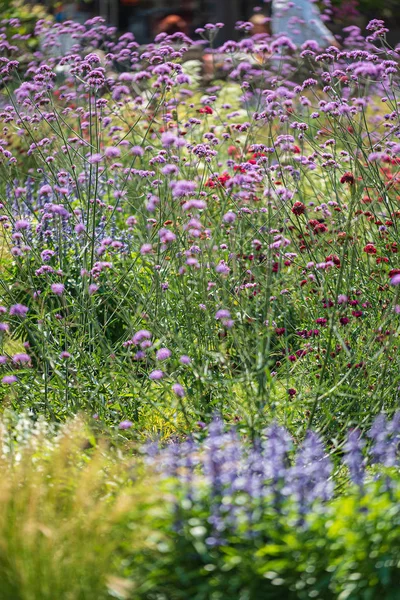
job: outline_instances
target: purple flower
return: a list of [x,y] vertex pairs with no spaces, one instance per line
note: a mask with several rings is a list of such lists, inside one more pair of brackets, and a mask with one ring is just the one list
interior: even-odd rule
[[177,141],[177,137],[170,132],[166,132],[162,133],[161,138],[161,142],[163,146],[167,148],[173,145]]
[[131,149],[131,154],[133,154],[135,156],[139,156],[139,157],[143,156],[144,152],[143,148],[139,146],[133,146]]
[[388,422],[385,415],[381,414],[376,417],[370,430],[367,435],[374,441],[370,452],[373,458],[373,463],[379,463],[388,467],[393,466],[399,462],[397,457],[400,439],[400,411],[396,411],[392,421]]
[[156,381],[161,380],[164,376],[164,372],[158,369],[157,369],[155,370],[154,370],[150,373],[149,378]]
[[374,441],[373,445],[370,451],[373,458],[373,462],[380,463],[384,463],[386,454],[387,446],[387,420],[385,414],[379,414],[375,419],[371,428],[367,435]]
[[52,250],[50,249],[46,249],[41,252],[41,257],[44,262],[48,262],[52,257],[56,253]]
[[150,243],[146,243],[141,246],[140,251],[141,254],[144,255],[148,254],[152,252],[152,246]]
[[17,364],[22,364],[29,363],[30,361],[30,356],[25,353],[16,353],[12,358],[13,362]]
[[108,158],[116,158],[120,157],[121,153],[121,150],[117,147],[107,147],[105,150],[105,156]]
[[125,220],[126,224],[128,227],[132,227],[137,224],[137,220],[135,216],[130,216]]
[[91,164],[96,164],[101,162],[102,160],[102,155],[99,153],[95,153],[89,157],[88,162]]
[[28,307],[25,306],[21,304],[16,304],[12,306],[11,305],[9,312],[10,315],[15,316],[21,317],[25,317],[28,311]]
[[215,271],[220,274],[223,275],[228,275],[230,271],[230,267],[224,262],[226,261],[221,260],[215,268]]
[[132,339],[133,343],[136,345],[143,341],[144,340],[149,340],[152,336],[151,332],[147,330],[139,330],[139,331],[135,333]]
[[302,445],[297,454],[295,465],[289,471],[287,481],[286,493],[289,492],[298,501],[300,514],[304,514],[315,499],[326,500],[330,498],[333,490],[332,482],[329,481],[332,469],[332,465],[326,453],[324,446],[319,437],[316,433],[309,431]]
[[179,360],[181,364],[186,365],[190,364],[191,362],[191,361],[190,357],[186,355],[182,355]]
[[176,237],[174,233],[169,230],[165,228],[161,228],[159,232],[159,236],[162,243],[164,244],[169,243],[175,241]]
[[291,447],[291,440],[290,436],[284,427],[279,426],[277,423],[273,423],[265,432],[266,438],[262,445],[263,449],[263,456],[266,463],[266,475],[271,481],[274,494],[278,492],[277,487],[278,483],[285,475],[288,469],[287,460],[288,454]]
[[185,395],[185,391],[182,385],[178,383],[176,383],[172,385],[172,389],[173,391],[179,398],[183,398]]
[[125,420],[121,422],[120,423],[118,427],[121,430],[125,430],[130,428],[134,425],[133,424],[130,420]]
[[60,358],[63,359],[68,359],[72,356],[71,355],[70,353],[66,351],[62,351],[60,354]]
[[14,375],[7,375],[2,378],[2,383],[5,384],[12,384],[16,382],[17,382],[17,377]]
[[64,284],[60,283],[56,283],[51,285],[51,289],[53,293],[59,296],[61,296],[64,292],[65,288]]
[[156,355],[156,359],[159,361],[163,361],[168,359],[171,355],[171,351],[167,348],[161,348],[157,351]]
[[400,285],[400,273],[399,274],[395,274],[392,278],[391,277],[390,284],[394,286]]
[[52,193],[52,189],[50,185],[46,184],[47,185],[43,185],[39,190],[39,195],[48,195]]
[[112,98],[117,101],[119,101],[120,100],[122,96],[130,94],[129,93],[129,89],[127,86],[123,85],[118,85],[114,87],[112,94]]
[[234,212],[230,211],[223,215],[223,221],[227,223],[233,223],[236,219],[236,215]]
[[215,319],[219,320],[224,319],[229,319],[231,316],[230,311],[226,309],[222,309],[218,310],[215,316]]
[[365,460],[363,456],[362,449],[365,444],[361,437],[359,430],[353,429],[348,433],[347,440],[344,446],[345,454],[344,463],[348,466],[351,480],[357,485],[361,487],[363,484],[365,472]]
[[14,227],[16,231],[25,230],[29,229],[31,225],[29,221],[25,220],[17,220],[14,225]]
[[196,184],[192,181],[182,180],[177,181],[173,181],[169,184],[172,189],[172,194],[174,198],[179,198],[194,192],[196,188]]

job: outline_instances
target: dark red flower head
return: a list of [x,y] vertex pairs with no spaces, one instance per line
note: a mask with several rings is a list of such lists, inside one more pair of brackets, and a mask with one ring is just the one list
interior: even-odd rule
[[355,181],[354,175],[350,172],[347,172],[341,177],[340,181],[342,184],[347,183],[348,183],[351,185],[353,185]]
[[304,214],[306,209],[305,205],[301,202],[300,201],[296,201],[293,206],[291,210],[292,213],[298,216]]
[[375,247],[372,243],[368,243],[364,248],[364,252],[365,252],[368,254],[376,254],[377,252],[376,248]]

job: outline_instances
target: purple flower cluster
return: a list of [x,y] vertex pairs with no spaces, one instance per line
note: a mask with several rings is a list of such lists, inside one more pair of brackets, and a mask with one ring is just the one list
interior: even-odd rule
[[[18,41],[8,40],[5,22],[1,42],[6,52],[0,63],[5,85],[1,113],[0,163],[5,175],[1,183],[0,220],[8,270],[0,321],[1,352],[5,357],[11,336],[30,343],[29,361],[6,358],[4,377],[17,377],[32,402],[42,404],[43,376],[56,407],[65,394],[79,405],[86,403],[119,419],[112,407],[127,399],[120,412],[132,419],[132,397],[145,399],[148,394],[178,409],[202,421],[212,405],[239,397],[250,415],[258,414],[267,401],[305,416],[304,426],[336,418],[337,428],[348,422],[353,406],[375,405],[386,385],[388,402],[397,394],[399,299],[399,119],[398,115],[399,51],[386,45],[386,25],[376,18],[368,25],[366,40],[357,27],[345,28],[340,48],[309,40],[297,47],[290,35],[255,34],[251,21],[238,23],[238,39],[215,49],[221,24],[207,24],[197,32],[215,48],[204,51],[184,34],[160,34],[153,43],[141,48],[130,32],[119,37],[101,18],[82,23],[36,23],[41,45],[28,64],[17,64]],[[331,467],[317,438],[310,433],[289,472],[294,495],[305,511],[320,482],[312,479],[315,462],[328,480]],[[262,468],[257,450],[248,459],[247,486],[258,490]],[[364,473],[355,433],[347,443],[354,450],[349,468],[357,482]],[[381,444],[394,436],[385,429],[373,441],[377,460],[382,458]],[[197,52],[205,67],[198,71],[184,59]],[[61,55],[59,43],[67,33],[72,46]],[[278,453],[281,442],[270,440],[267,451]],[[357,390],[357,403],[347,402],[348,390]],[[276,496],[290,492],[287,484]],[[383,462],[393,461],[389,451]]]
[[[287,431],[275,423],[263,432],[262,436],[251,443],[238,435],[236,429],[226,429],[220,416],[216,416],[208,427],[207,434],[199,443],[190,439],[182,443],[175,442],[155,453],[154,446],[147,460],[163,472],[166,477],[174,477],[181,488],[179,498],[190,498],[192,503],[206,504],[209,511],[207,522],[208,536],[205,541],[210,547],[223,541],[224,531],[235,529],[245,518],[250,524],[254,513],[272,508],[280,513],[289,510],[289,506],[295,507],[301,524],[304,516],[312,510],[316,503],[326,503],[333,497],[335,481],[333,464],[321,438],[310,430],[301,445],[293,452],[294,443]],[[369,455],[372,466],[378,462],[382,468],[400,465],[400,413],[396,413],[390,422],[383,414],[377,416],[368,435],[374,441],[367,454],[362,452],[365,444],[357,430],[350,430],[344,448],[343,464],[347,467],[350,478],[362,493]]]

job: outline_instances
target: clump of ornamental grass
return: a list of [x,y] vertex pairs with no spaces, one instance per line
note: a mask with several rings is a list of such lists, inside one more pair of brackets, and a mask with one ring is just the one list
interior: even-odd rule
[[[162,35],[142,49],[129,33],[119,37],[98,18],[83,24],[36,24],[44,44],[22,76],[12,47],[1,63],[3,136],[0,144],[2,245],[8,249],[1,274],[0,339],[1,397],[4,405],[29,408],[59,421],[83,409],[108,424],[129,421],[140,431],[154,414],[162,427],[189,432],[198,420],[208,420],[217,408],[255,433],[274,417],[282,418],[293,433],[313,426],[341,435],[351,423],[366,428],[379,410],[395,411],[400,387],[398,342],[400,306],[398,272],[399,166],[398,50],[387,46],[385,24],[372,20],[364,37],[356,27],[347,31],[340,50],[334,47],[323,50],[311,41],[296,49],[287,37],[257,39],[243,25],[241,41],[225,43],[214,57],[224,77],[208,85],[191,76],[184,57],[199,45],[182,34]],[[61,35],[70,33],[75,44],[61,56],[56,50]],[[209,26],[199,33],[212,41],[219,26]]]
[[77,599],[123,598],[134,597],[137,581],[125,579],[123,561],[127,557],[126,548],[133,563],[135,553],[145,553],[157,539],[156,533],[150,538],[143,514],[147,519],[152,510],[152,497],[149,491],[151,476],[148,472],[146,487],[139,476],[140,466],[133,470],[130,458],[110,449],[105,443],[97,444],[94,436],[79,418],[57,429],[43,420],[35,422],[24,413],[18,417],[9,415],[2,420],[0,432],[0,471],[2,482],[0,494],[0,599],[5,600],[17,600],[65,598]]

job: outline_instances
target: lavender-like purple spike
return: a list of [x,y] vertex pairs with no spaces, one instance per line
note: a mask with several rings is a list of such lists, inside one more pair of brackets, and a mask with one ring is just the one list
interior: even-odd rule
[[305,514],[312,502],[318,499],[325,501],[331,497],[333,489],[333,484],[329,481],[332,470],[332,465],[330,460],[327,455],[323,444],[319,437],[316,433],[309,431],[300,449],[297,454],[295,465],[288,471],[287,478],[286,492],[292,494],[298,503],[301,514]]
[[163,468],[166,475],[179,479],[179,470],[181,462],[181,454],[182,450],[180,442],[174,442],[170,444],[169,443],[168,447],[162,455],[163,459]]
[[382,413],[376,417],[370,430],[367,435],[372,439],[373,443],[370,452],[372,458],[372,462],[375,463],[385,464],[388,447],[388,441],[387,420],[385,415]]
[[391,422],[388,423],[387,428],[388,437],[387,446],[387,450],[385,460],[385,466],[389,467],[394,466],[398,463],[398,455],[400,440],[400,411],[396,411]]
[[344,446],[345,454],[344,463],[348,466],[351,480],[360,487],[363,487],[365,472],[365,459],[362,452],[365,443],[362,439],[358,429],[353,429],[348,432],[347,440]]
[[181,465],[183,469],[182,471],[181,478],[184,486],[185,486],[187,498],[191,501],[193,501],[193,476],[195,467],[197,463],[196,456],[197,446],[192,438],[188,438],[182,445],[182,452]]
[[217,545],[221,540],[221,534],[227,527],[226,505],[223,501],[226,496],[231,495],[234,488],[239,466],[240,452],[237,451],[238,438],[234,432],[224,433],[224,427],[222,419],[217,414],[209,426],[209,432],[204,444],[204,473],[209,478],[210,486],[210,516],[208,521],[212,527],[212,535],[207,540],[208,545]]
[[244,469],[243,490],[249,495],[251,499],[257,499],[263,497],[263,493],[264,489],[266,476],[265,471],[265,463],[261,452],[261,448],[254,446],[248,453]]
[[279,482],[285,475],[288,469],[287,458],[288,453],[291,447],[291,438],[285,428],[280,426],[276,423],[274,423],[264,431],[266,438],[263,444],[263,456],[266,464],[265,469],[267,477],[271,482],[274,493],[276,493]]

